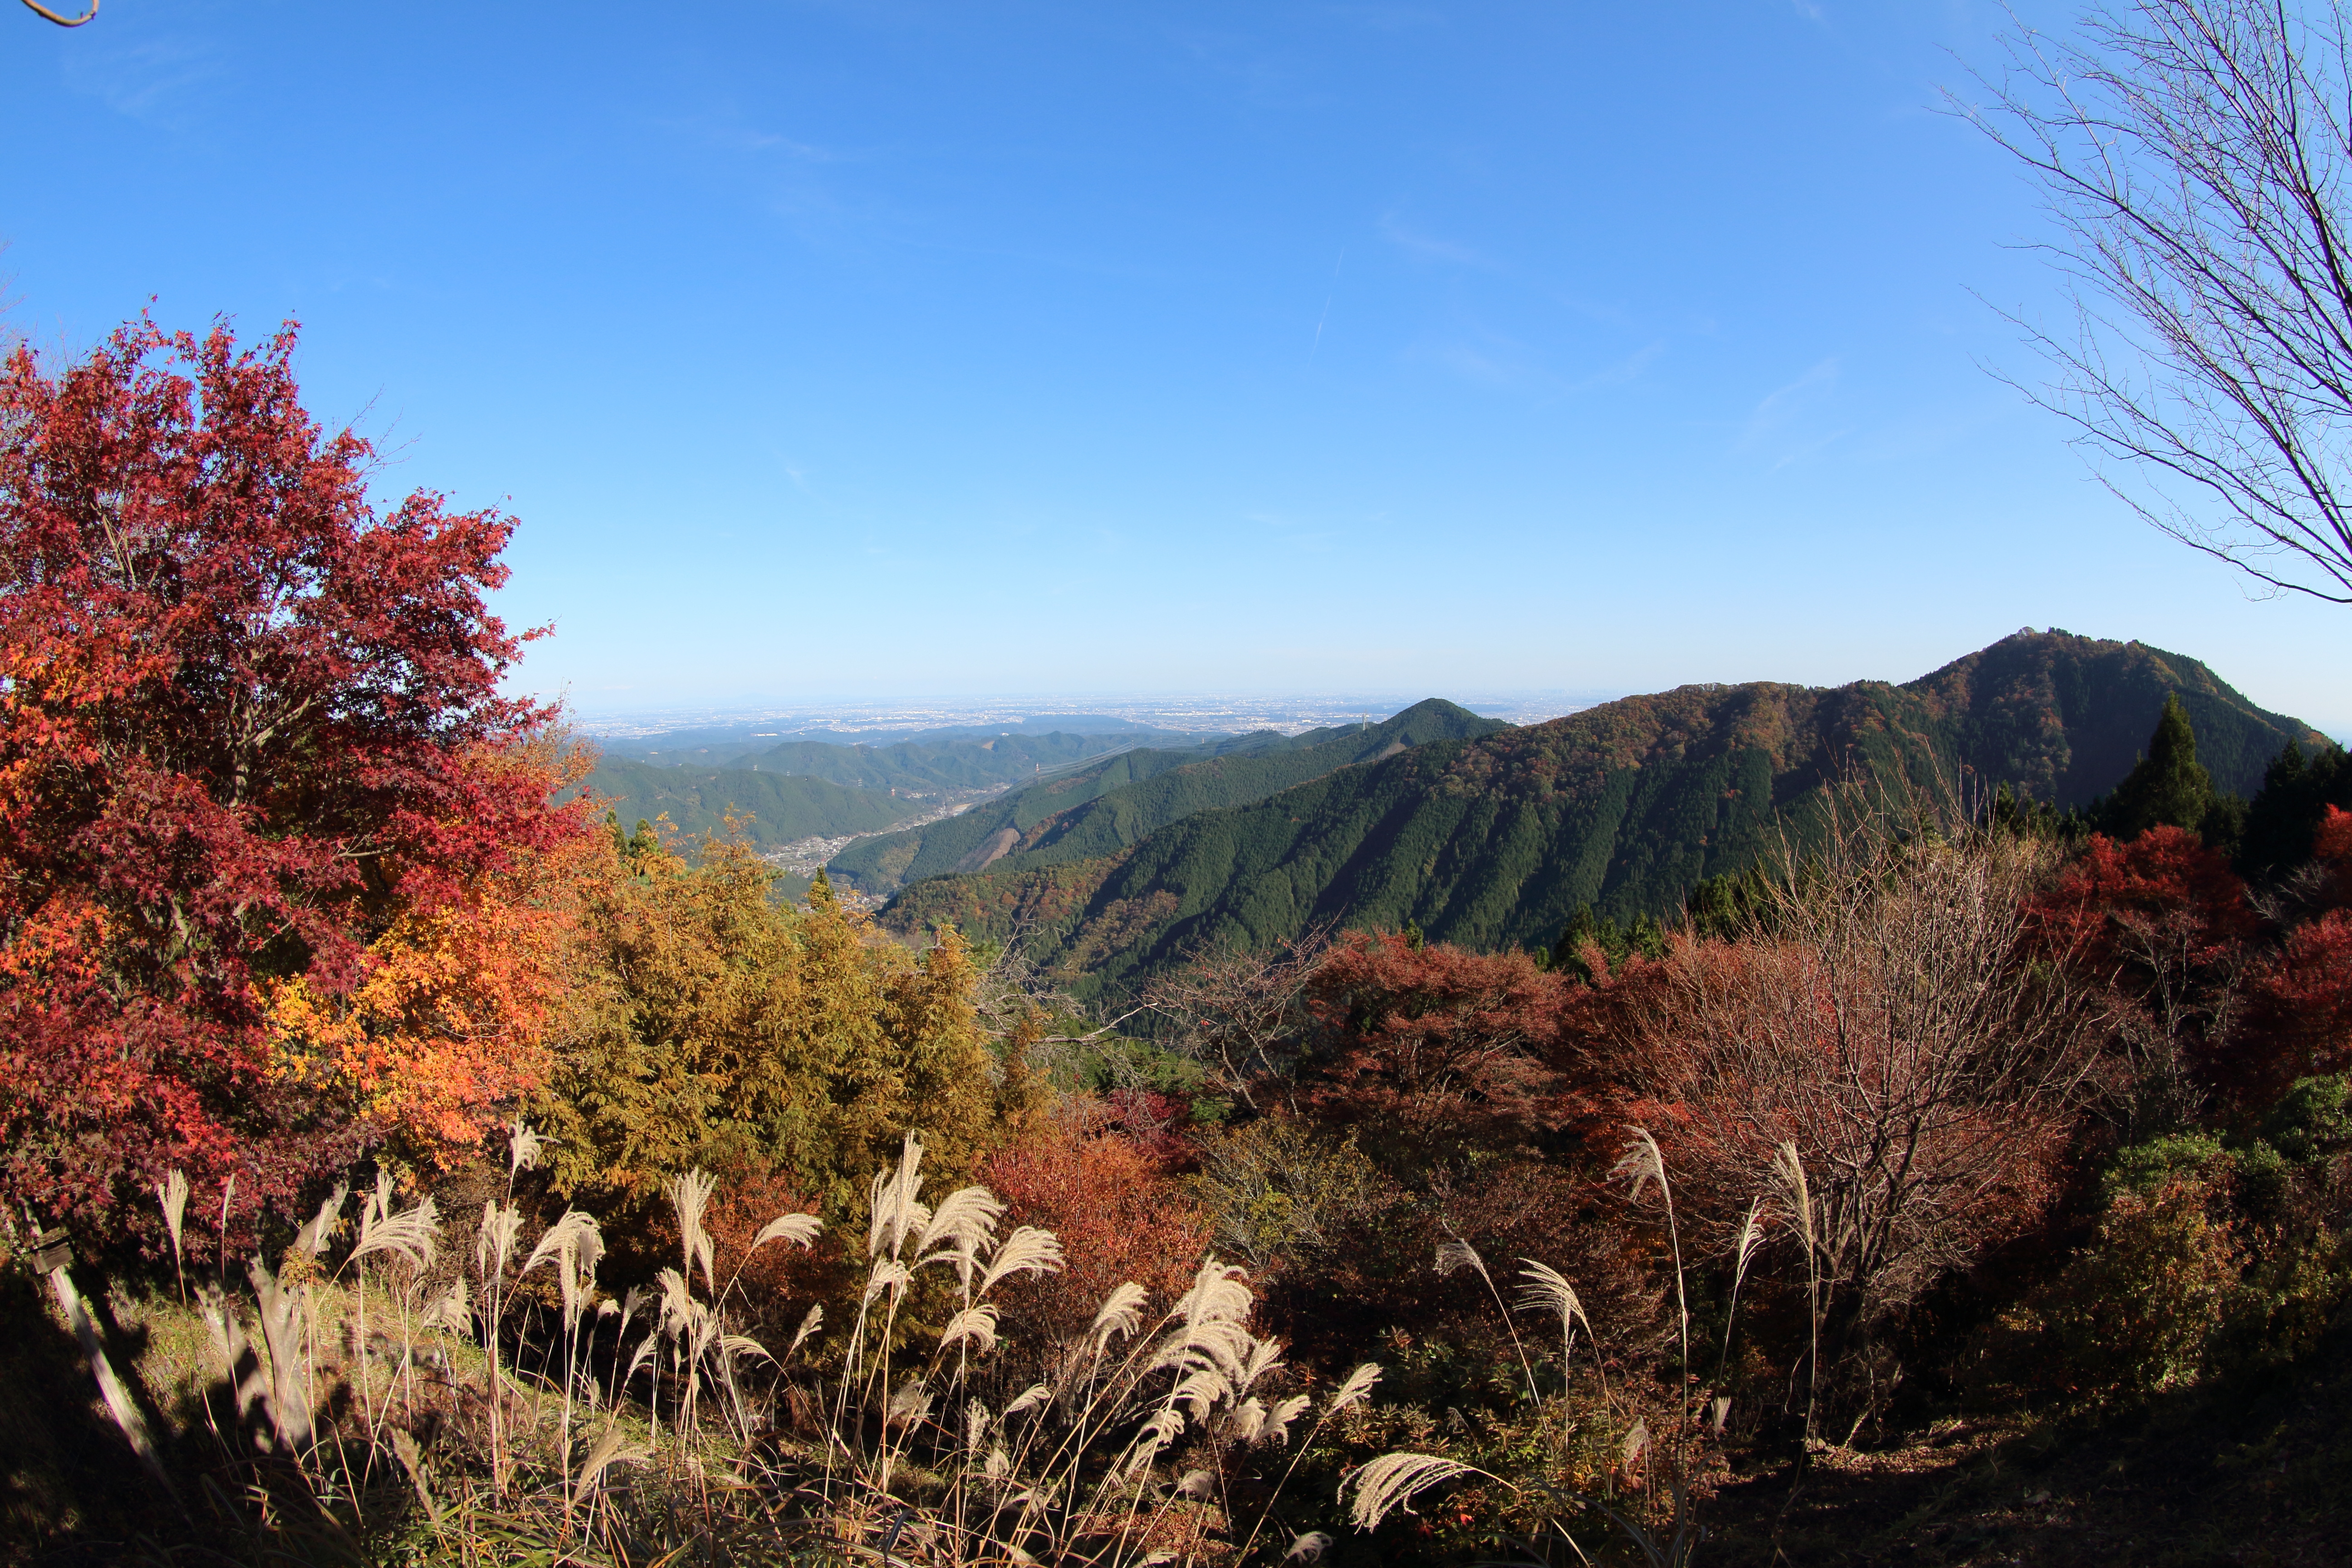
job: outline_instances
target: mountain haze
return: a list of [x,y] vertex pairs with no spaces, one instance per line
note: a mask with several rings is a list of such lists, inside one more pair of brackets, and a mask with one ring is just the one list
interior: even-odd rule
[[1333,727],[1286,737],[1270,731],[1181,750],[1142,747],[1034,784],[942,821],[853,845],[827,868],[868,893],[885,893],[929,877],[999,866],[1017,871],[1118,851],[1154,830],[1202,810],[1242,805],[1343,767],[1381,759],[1432,741],[1486,735],[1507,726],[1441,700],[1428,700],[1381,723]]
[[2321,742],[2305,724],[2257,708],[2198,661],[2143,646],[2027,630],[1902,686],[1866,680],[1830,690],[1769,683],[1688,686],[1475,739],[1433,741],[1370,764],[1332,773],[1238,808],[1202,811],[1145,835],[1130,847],[1078,862],[1004,866],[915,884],[892,903],[885,920],[904,930],[953,920],[976,935],[1027,931],[1041,960],[1081,975],[1082,989],[1127,986],[1202,946],[1264,946],[1318,925],[1422,928],[1429,937],[1482,949],[1549,944],[1580,906],[1619,916],[1675,911],[1696,880],[1752,864],[1776,842],[1790,809],[1847,773],[1988,790],[2000,782],[2064,807],[2084,804],[2129,771],[2169,692],[2181,698],[2218,789],[2250,795],[2286,741]]

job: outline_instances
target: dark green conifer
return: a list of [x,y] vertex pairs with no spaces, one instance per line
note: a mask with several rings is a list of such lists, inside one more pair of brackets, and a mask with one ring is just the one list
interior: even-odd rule
[[2128,840],[2160,824],[2200,832],[2215,798],[2210,774],[2197,760],[2195,735],[2185,710],[2175,695],[2168,695],[2149,742],[2147,753],[2108,797],[2100,815],[2102,827],[2113,837]]
[[2328,805],[2352,810],[2352,761],[2341,748],[2330,746],[2306,757],[2299,743],[2290,741],[2268,767],[2262,787],[2250,805],[2239,861],[2242,871],[2259,880],[2271,880],[2288,874],[2311,858],[2314,836]]

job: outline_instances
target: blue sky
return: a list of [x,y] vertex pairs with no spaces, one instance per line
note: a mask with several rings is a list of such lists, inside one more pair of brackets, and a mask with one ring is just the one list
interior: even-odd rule
[[383,444],[386,492],[427,486],[520,516],[504,613],[556,626],[523,675],[591,713],[656,706],[1026,692],[1637,690],[1692,680],[1906,679],[2026,624],[2144,640],[2201,657],[2263,703],[2352,731],[2352,610],[2250,598],[2234,577],[2137,523],[2098,489],[2056,428],[1985,371],[2032,366],[1985,303],[2046,308],[2033,193],[1934,96],[1989,54],[1995,11],[1952,4],[1093,5],[957,3],[334,6],[257,0],[110,0],[78,32],[0,16],[0,104],[16,153],[0,184],[13,327],[47,345],[82,348],[152,296],[166,324],[301,319],[310,405]]

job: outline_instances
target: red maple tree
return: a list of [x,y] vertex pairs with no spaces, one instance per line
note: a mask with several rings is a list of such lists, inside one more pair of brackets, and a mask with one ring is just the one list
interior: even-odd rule
[[292,364],[294,325],[242,352],[224,324],[200,338],[141,321],[122,327],[84,358],[53,371],[21,345],[0,370],[0,1185],[45,1218],[115,1211],[175,1165],[215,1193],[234,1174],[238,1216],[288,1205],[307,1179],[363,1148],[380,1131],[362,1102],[273,1056],[266,992],[296,977],[320,996],[349,993],[369,968],[368,945],[398,921],[453,905],[478,880],[566,841],[577,821],[547,806],[548,767],[519,763],[516,745],[549,711],[498,689],[521,643],[486,606],[513,522],[497,511],[455,512],[424,491],[381,514],[367,495],[371,447],[350,431],[327,436],[301,406]]

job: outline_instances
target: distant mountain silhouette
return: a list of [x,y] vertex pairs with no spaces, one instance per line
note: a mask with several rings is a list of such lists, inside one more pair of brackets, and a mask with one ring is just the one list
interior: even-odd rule
[[1778,843],[1788,809],[1833,780],[1856,773],[1979,793],[2002,783],[2065,808],[2110,790],[2130,769],[2171,692],[2188,708],[2216,788],[2249,795],[2288,738],[2318,743],[2308,725],[2257,708],[2197,660],[2134,644],[2026,630],[1902,686],[1866,680],[1830,690],[1771,683],[1688,686],[1478,738],[1432,740],[1380,761],[1326,773],[1244,806],[1195,811],[1095,858],[1053,863],[1011,856],[980,872],[915,882],[887,908],[885,922],[909,931],[952,919],[972,935],[1025,934],[1040,960],[1074,976],[1081,991],[1126,988],[1203,947],[1266,945],[1318,925],[1421,928],[1431,938],[1483,949],[1549,944],[1580,906],[1619,916],[1673,913],[1699,879],[1748,867]]

